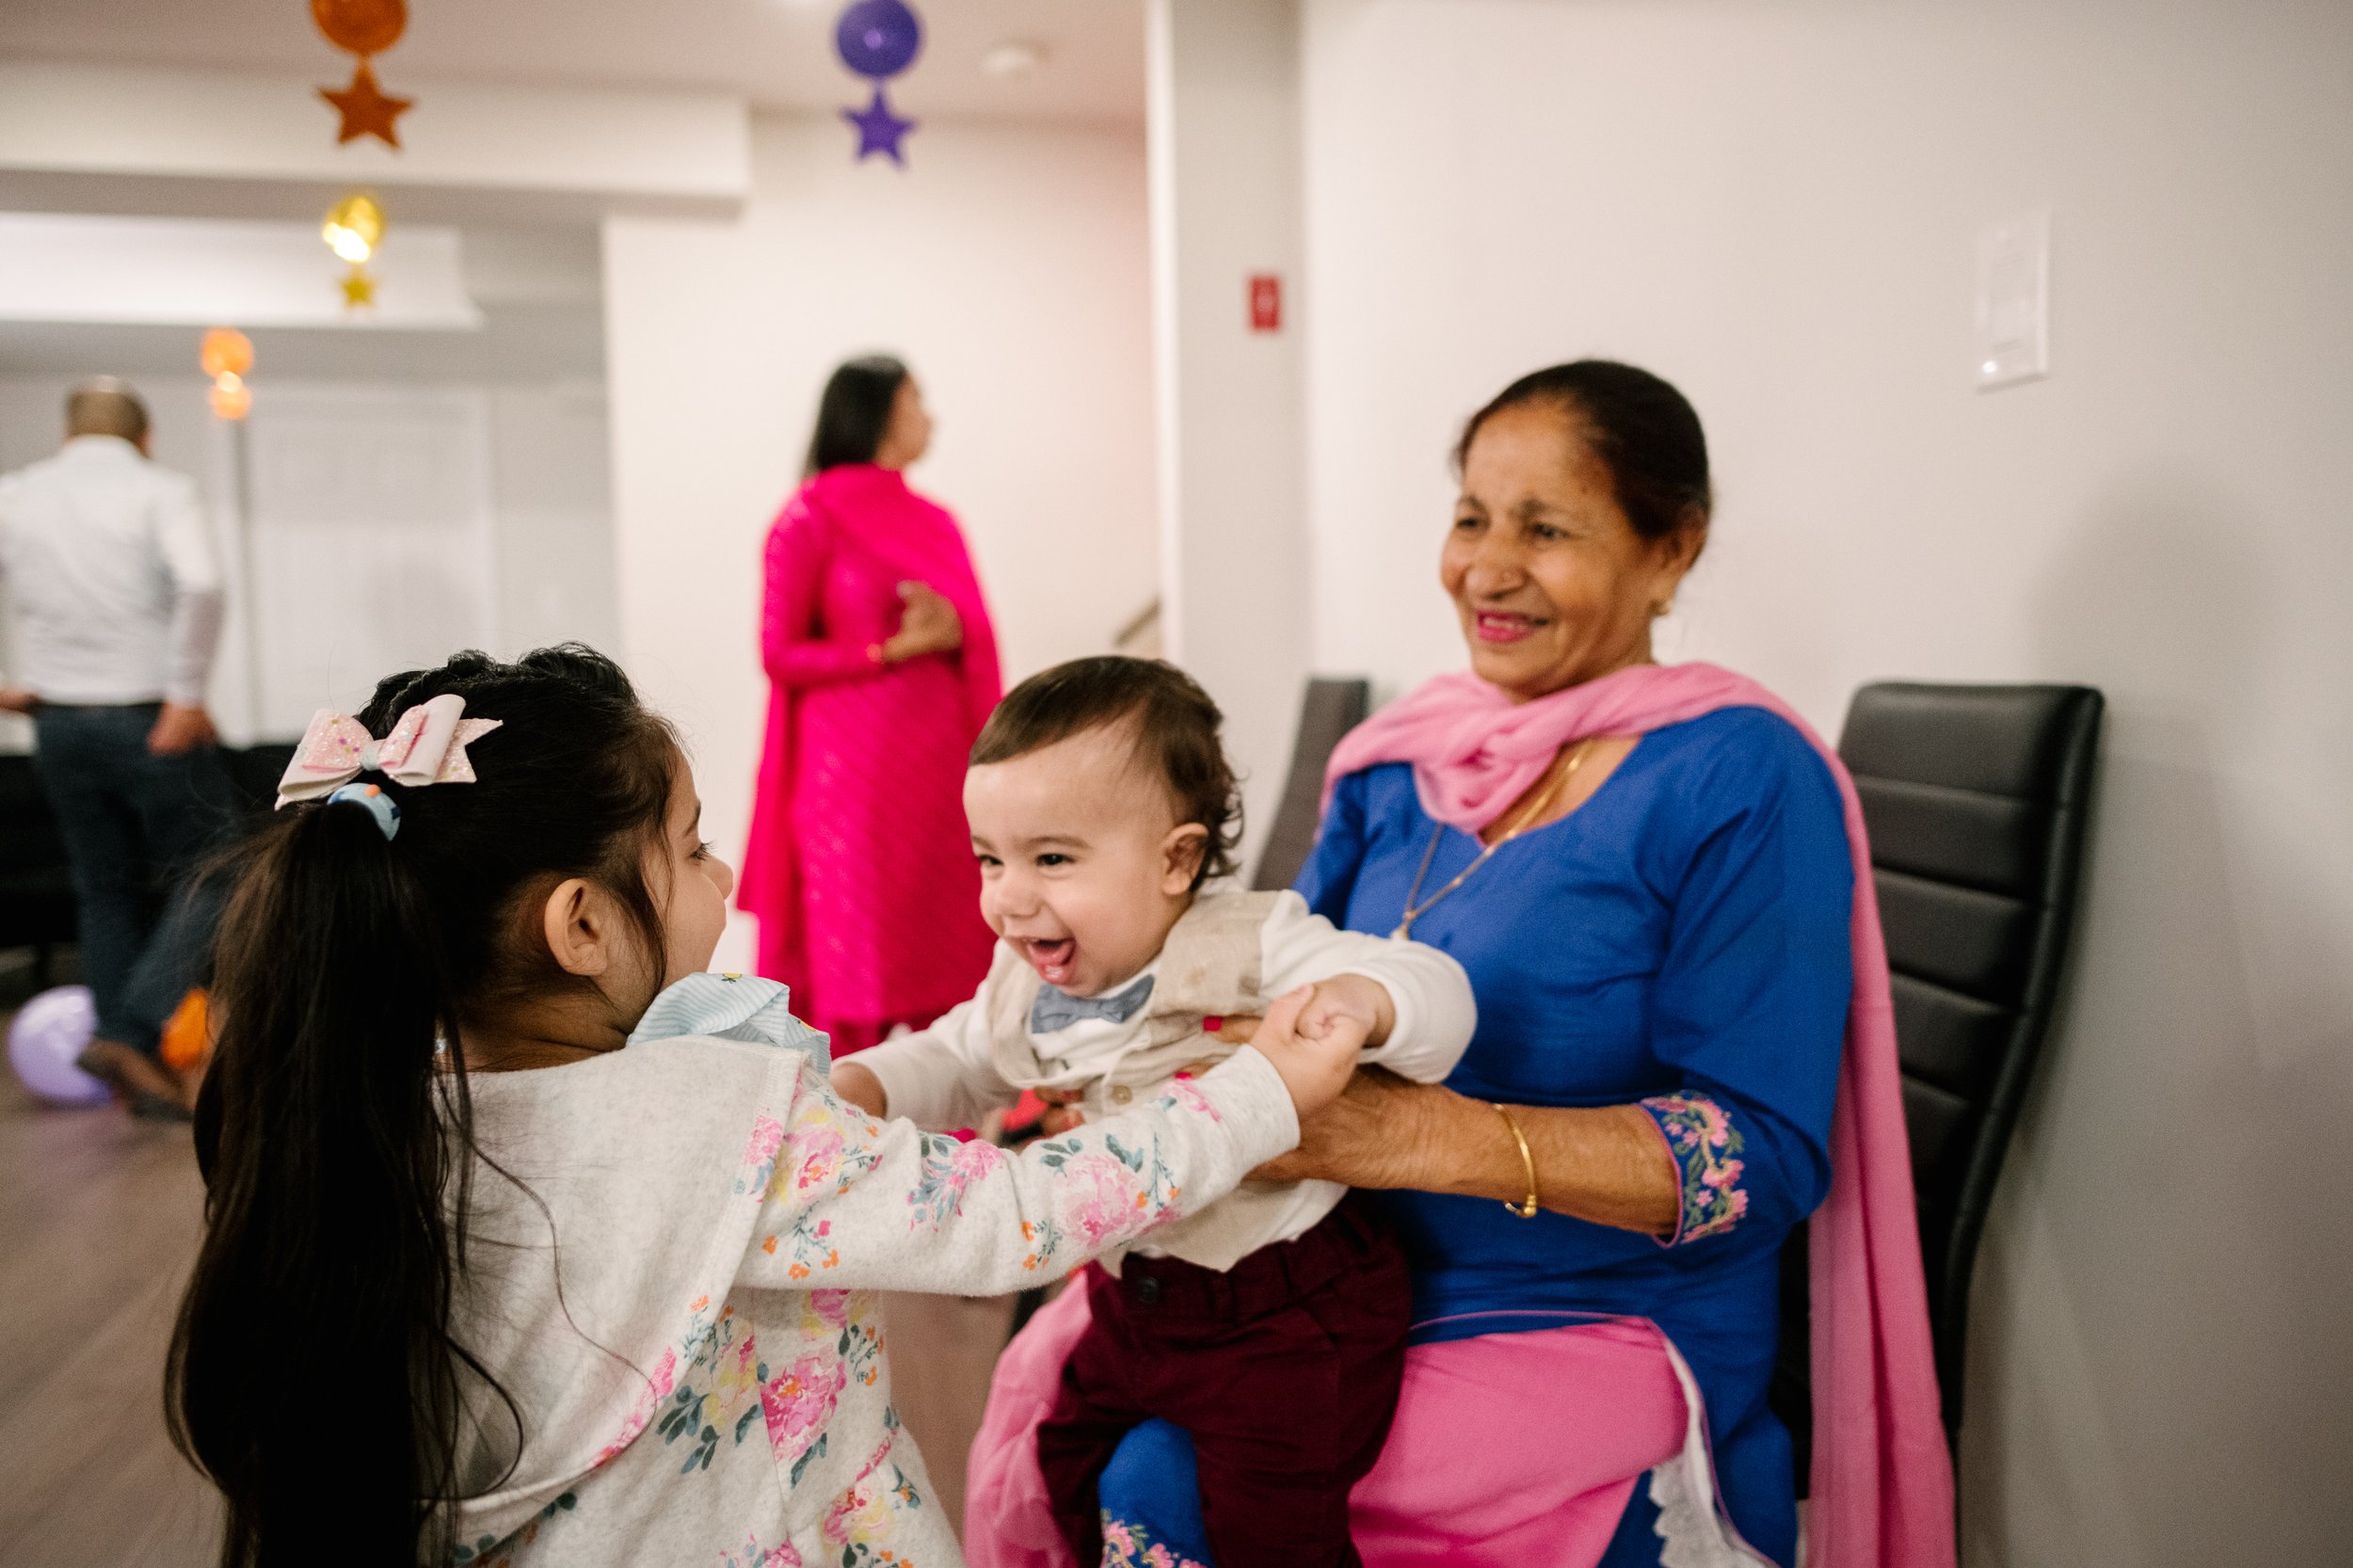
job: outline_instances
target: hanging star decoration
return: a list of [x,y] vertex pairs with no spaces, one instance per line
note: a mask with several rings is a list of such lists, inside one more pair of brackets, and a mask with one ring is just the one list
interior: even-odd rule
[[917,126],[917,121],[898,115],[889,106],[884,86],[887,79],[906,71],[920,53],[923,38],[920,18],[903,0],[857,0],[843,10],[835,31],[836,51],[848,69],[874,82],[873,96],[865,110],[844,108],[840,114],[859,134],[856,161],[881,153],[904,168],[903,138]]
[[857,161],[877,154],[886,155],[904,168],[905,162],[901,140],[918,125],[917,121],[898,115],[891,109],[882,88],[878,84],[872,103],[864,111],[845,108],[840,111],[842,118],[856,129],[858,136]]
[[363,136],[375,136],[395,150],[399,148],[395,117],[414,105],[414,99],[382,93],[366,60],[358,64],[351,85],[340,91],[322,87],[316,90],[342,115],[337,143],[348,143]]
[[339,146],[370,135],[398,151],[397,117],[414,105],[414,99],[384,93],[372,70],[371,57],[394,44],[403,34],[408,20],[406,0],[310,0],[314,23],[330,42],[358,56],[350,85],[339,90],[322,86],[315,90],[340,113]]
[[330,209],[322,226],[322,238],[338,258],[349,264],[347,273],[339,282],[347,311],[370,308],[376,304],[376,280],[364,268],[382,240],[385,225],[383,210],[375,197],[363,192],[345,197]]

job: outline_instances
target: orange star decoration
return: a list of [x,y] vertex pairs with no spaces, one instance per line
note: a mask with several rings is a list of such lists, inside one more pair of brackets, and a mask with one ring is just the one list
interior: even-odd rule
[[366,58],[360,59],[350,86],[340,91],[321,86],[319,95],[336,108],[342,117],[337,142],[346,144],[363,136],[375,136],[397,151],[400,146],[395,120],[397,116],[413,106],[414,99],[387,95],[380,90]]
[[347,309],[371,308],[375,305],[375,280],[367,274],[355,269],[339,281]]
[[396,151],[400,145],[395,124],[396,117],[413,105],[414,99],[388,95],[379,88],[372,71],[370,56],[391,47],[404,34],[407,19],[407,0],[310,0],[314,24],[332,44],[358,56],[352,82],[341,91],[323,87],[316,90],[341,113],[338,144],[346,144],[364,136],[375,136]]

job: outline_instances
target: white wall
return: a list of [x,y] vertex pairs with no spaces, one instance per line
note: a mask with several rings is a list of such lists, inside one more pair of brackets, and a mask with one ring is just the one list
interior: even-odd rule
[[[1309,649],[1309,625],[1298,593],[1307,567],[1304,511],[1304,358],[1296,312],[1301,240],[1298,26],[1296,0],[1154,0],[1148,50],[1164,648],[1199,680],[1225,712],[1225,745],[1244,784],[1245,866],[1265,834],[1282,790]],[[1253,331],[1247,299],[1250,277],[1273,272],[1290,292],[1280,332]]]
[[[487,461],[465,480],[487,514],[488,555],[444,563],[483,597],[485,612],[471,623],[493,652],[509,655],[547,643],[577,639],[612,651],[619,646],[603,389],[598,381],[517,380],[484,385],[379,376],[362,380],[257,379],[257,426],[275,411],[298,416],[440,398],[478,415]],[[202,376],[138,374],[136,383],[152,415],[155,459],[199,480],[230,582],[229,616],[212,681],[211,706],[226,740],[242,744],[263,734],[291,740],[312,699],[299,696],[272,722],[256,723],[248,658],[250,597],[244,580],[238,517],[240,496],[234,432],[208,413]],[[0,472],[54,453],[61,435],[63,400],[76,375],[0,372]],[[336,661],[332,687],[316,700],[362,702],[385,669],[358,667],[348,659]],[[368,502],[402,512],[405,499],[435,492],[435,474],[406,474],[393,470]],[[0,715],[0,750],[29,746],[29,726]],[[84,366],[114,366],[104,332],[92,332]],[[5,607],[0,605],[0,672],[7,671],[9,649]],[[425,660],[455,649],[414,645],[400,657]],[[372,590],[363,583],[350,591],[364,600]]]
[[[2353,11],[2285,3],[2042,7],[1310,0],[1305,48],[1311,517],[1319,666],[1376,673],[1391,690],[1461,658],[1433,573],[1451,489],[1442,456],[1462,417],[1515,373],[1591,352],[1634,360],[1676,379],[1705,417],[1722,491],[1719,528],[1664,648],[1753,672],[1833,730],[1853,686],[1883,677],[2094,682],[2113,702],[2089,892],[2069,1003],[2012,1156],[1979,1271],[1962,1486],[1969,1561],[2024,1567],[2342,1561],[2352,1528],[2353,1167],[2337,1151],[2353,1115]],[[1983,395],[1971,389],[1972,247],[1982,225],[2043,203],[2055,214],[2054,371],[2049,380]]]
[[905,171],[874,159],[856,166],[839,120],[776,117],[754,121],[752,199],[737,222],[616,216],[605,227],[607,319],[623,639],[632,671],[693,741],[711,838],[731,856],[742,849],[767,696],[758,655],[760,548],[769,522],[797,481],[818,392],[832,366],[850,354],[884,348],[908,360],[938,424],[933,451],[910,480],[956,513],[972,543],[1012,680],[1064,659],[1102,650],[1156,592],[1144,168],[1142,140],[1128,132],[927,123],[911,136]]

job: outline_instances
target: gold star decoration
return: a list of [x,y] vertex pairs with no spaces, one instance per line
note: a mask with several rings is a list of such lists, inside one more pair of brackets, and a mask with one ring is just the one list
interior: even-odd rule
[[350,86],[339,91],[323,86],[316,89],[320,96],[335,107],[341,116],[338,143],[346,144],[363,136],[374,136],[397,151],[400,146],[395,122],[396,117],[412,106],[415,100],[385,94],[379,88],[366,57],[359,59]]
[[340,282],[347,309],[372,308],[375,304],[375,279],[356,267]]

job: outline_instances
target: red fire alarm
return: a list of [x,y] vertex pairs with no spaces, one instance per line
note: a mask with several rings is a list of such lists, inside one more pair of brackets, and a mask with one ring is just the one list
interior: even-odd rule
[[1282,326],[1282,281],[1279,274],[1253,274],[1248,280],[1250,326],[1253,332],[1278,332]]

